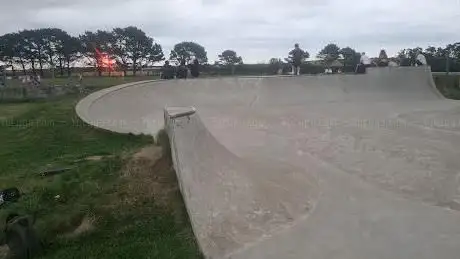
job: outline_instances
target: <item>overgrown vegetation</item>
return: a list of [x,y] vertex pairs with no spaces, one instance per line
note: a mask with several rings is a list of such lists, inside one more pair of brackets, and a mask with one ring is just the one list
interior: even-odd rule
[[434,78],[435,83],[439,91],[447,98],[451,99],[460,100],[460,75],[435,75]]
[[[16,104],[0,104],[0,179],[0,189],[11,187],[18,187],[23,194],[18,202],[5,205],[0,208],[0,228],[4,223],[6,215],[11,212],[35,215],[37,219],[36,226],[45,243],[46,253],[44,258],[201,258],[199,253],[185,212],[172,167],[169,159],[162,156],[161,148],[153,144],[153,138],[149,136],[122,135],[98,130],[84,124],[76,116],[74,108],[78,98],[74,96],[68,96],[62,99],[49,102],[40,102]],[[50,176],[42,176],[41,172],[57,168],[68,168],[69,170]]]

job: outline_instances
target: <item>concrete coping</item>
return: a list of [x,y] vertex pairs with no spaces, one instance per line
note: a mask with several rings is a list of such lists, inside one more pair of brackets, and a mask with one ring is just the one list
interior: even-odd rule
[[171,119],[188,116],[192,115],[196,113],[196,108],[192,106],[188,107],[166,107],[164,108],[165,112],[166,115]]

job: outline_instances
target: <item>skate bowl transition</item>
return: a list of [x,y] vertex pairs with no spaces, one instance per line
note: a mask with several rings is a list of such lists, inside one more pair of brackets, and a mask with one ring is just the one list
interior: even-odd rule
[[460,125],[460,102],[445,99],[437,92],[429,67],[393,67],[389,68],[371,68],[365,75],[331,75],[288,77],[241,77],[143,82],[118,86],[92,94],[79,102],[76,108],[78,114],[86,123],[115,132],[154,135],[165,127],[170,138],[173,161],[194,232],[205,258],[260,259],[298,258],[327,259],[382,259],[395,258],[440,259],[458,259],[460,254]]

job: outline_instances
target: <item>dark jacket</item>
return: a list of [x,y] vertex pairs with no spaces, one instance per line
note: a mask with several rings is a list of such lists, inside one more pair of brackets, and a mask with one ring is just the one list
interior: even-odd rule
[[190,67],[191,75],[196,78],[197,77],[199,77],[200,71],[199,63],[195,62],[190,65]]

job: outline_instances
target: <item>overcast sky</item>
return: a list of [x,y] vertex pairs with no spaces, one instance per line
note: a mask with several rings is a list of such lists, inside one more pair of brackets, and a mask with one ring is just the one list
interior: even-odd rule
[[182,41],[194,41],[206,47],[209,60],[216,60],[217,54],[226,49],[233,49],[248,63],[266,61],[272,57],[284,58],[296,41],[313,56],[326,44],[332,42],[336,43],[341,47],[349,46],[359,51],[365,51],[371,56],[377,56],[380,49],[385,48],[390,56],[395,54],[399,49],[418,46],[425,47],[429,45],[441,46],[460,41],[460,0],[275,0],[39,0],[0,0],[0,34],[18,30],[45,27],[59,27],[74,35],[81,33],[86,30],[109,29],[119,26],[133,25],[140,28],[162,45],[166,56],[175,43]]

